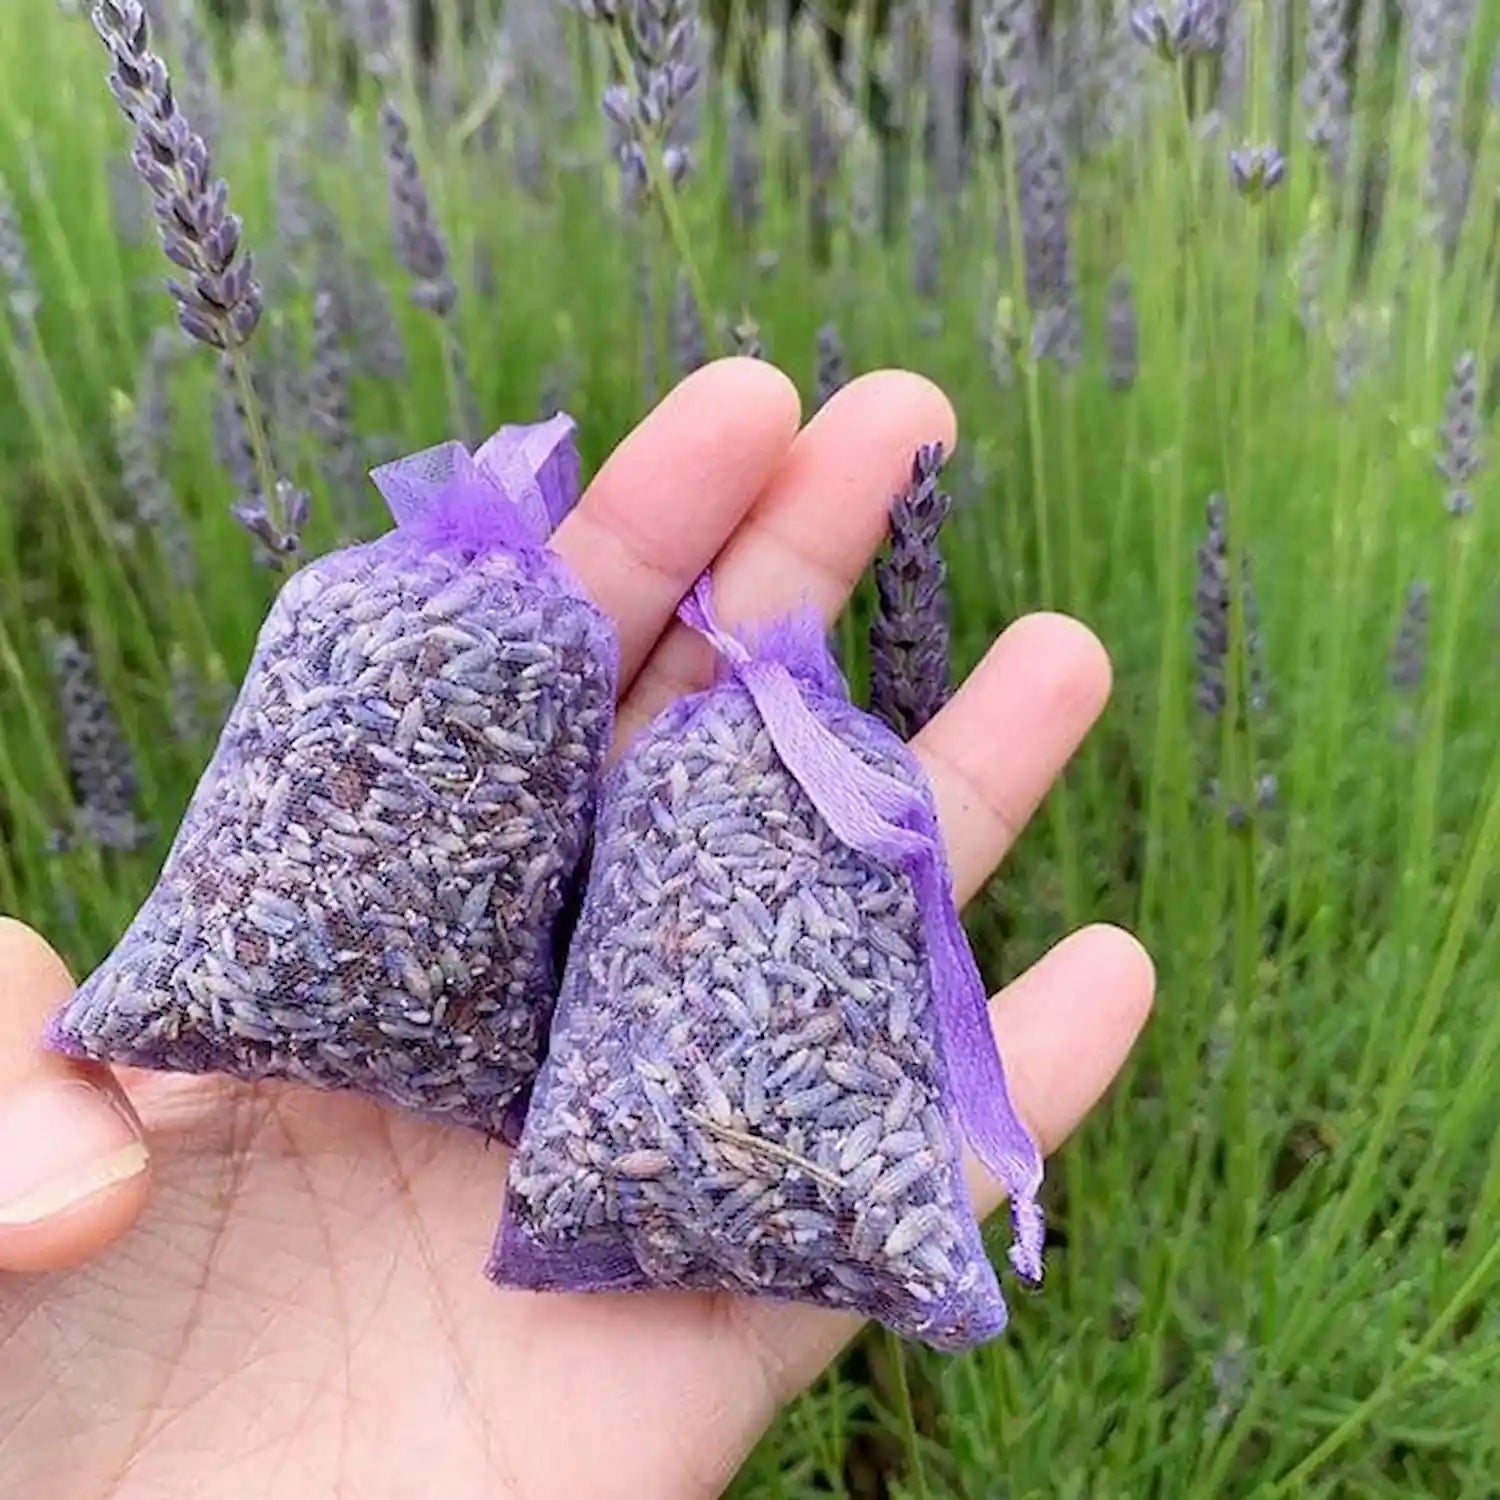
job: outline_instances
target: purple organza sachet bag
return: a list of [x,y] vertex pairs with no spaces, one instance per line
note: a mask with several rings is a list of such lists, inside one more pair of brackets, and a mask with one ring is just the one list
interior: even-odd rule
[[46,1040],[68,1054],[174,1071],[293,1079],[320,1087],[356,1089],[511,1140],[542,1056],[558,984],[565,912],[576,895],[614,710],[619,650],[613,627],[545,543],[579,494],[572,421],[562,415],[539,425],[503,428],[473,456],[455,442],[386,466],[373,475],[398,525],[378,541],[341,550],[303,568],[285,584],[264,625],[241,692],[152,893],[113,953],[51,1021]]
[[706,577],[679,613],[715,646],[728,670],[716,686],[673,704],[640,734],[606,778],[598,817],[593,867],[545,1062],[510,1173],[505,1208],[488,1274],[502,1286],[571,1291],[666,1287],[749,1293],[855,1311],[941,1349],[963,1348],[999,1333],[1008,1315],[964,1182],[959,1146],[965,1139],[1010,1193],[1014,1267],[1029,1281],[1041,1279],[1040,1153],[1013,1110],[986,1012],[984,989],[959,920],[931,793],[915,758],[887,728],[852,704],[815,619],[785,621],[748,646],[716,625]]

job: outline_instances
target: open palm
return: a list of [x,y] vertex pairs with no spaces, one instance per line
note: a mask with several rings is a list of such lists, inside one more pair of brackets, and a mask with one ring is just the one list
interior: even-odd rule
[[[499,1210],[505,1153],[469,1132],[437,1126],[356,1097],[219,1079],[107,1073],[36,1053],[35,1036],[70,981],[43,943],[14,923],[0,926],[0,1498],[183,1500],[517,1496],[657,1500],[717,1494],[780,1403],[813,1377],[855,1327],[834,1314],[720,1295],[554,1296],[498,1292],[479,1275]],[[916,376],[886,372],[853,382],[800,431],[793,387],[767,364],[733,359],[705,368],[673,392],[612,457],[556,537],[556,546],[618,625],[622,649],[621,739],[712,671],[706,645],[672,620],[679,598],[710,561],[725,622],[750,623],[809,601],[835,615],[881,539],[887,506],[921,442],[953,443],[953,414],[940,392]],[[1106,656],[1084,627],[1058,616],[1032,616],[1013,625],[915,746],[932,779],[961,899],[982,885],[1102,707],[1109,686]],[[997,998],[992,1008],[1018,1108],[1050,1150],[1090,1108],[1117,1071],[1151,1003],[1151,965],[1127,935],[1103,926],[1075,934]],[[975,1178],[976,1201],[993,1208],[997,1191]]]

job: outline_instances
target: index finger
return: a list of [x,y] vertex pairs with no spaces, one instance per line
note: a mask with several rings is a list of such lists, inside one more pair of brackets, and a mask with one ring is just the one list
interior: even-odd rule
[[685,593],[730,536],[778,468],[797,431],[801,409],[796,389],[783,373],[763,361],[732,357],[704,366],[675,387],[610,456],[572,513],[559,526],[552,545],[616,625],[621,649],[621,693],[628,687]]

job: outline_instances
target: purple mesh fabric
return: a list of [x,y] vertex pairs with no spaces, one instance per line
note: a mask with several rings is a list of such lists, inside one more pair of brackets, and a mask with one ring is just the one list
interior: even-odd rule
[[[645,729],[605,780],[590,883],[563,986],[550,1049],[510,1173],[504,1213],[488,1273],[501,1286],[571,1291],[668,1287],[749,1293],[854,1311],[942,1349],[968,1347],[1001,1331],[1007,1312],[965,1188],[958,1147],[964,1131],[933,983],[921,897],[901,867],[858,852],[836,834],[778,752],[761,706],[737,675],[672,706]],[[912,755],[888,729],[852,705],[817,624],[792,619],[763,634],[749,658],[784,665],[818,723],[863,764],[913,790],[935,828],[930,792]]]
[[332,554],[293,575],[270,610],[238,700],[153,891],[116,949],[53,1019],[46,1040],[68,1054],[175,1071],[293,1079],[324,1088],[353,1088],[511,1140],[542,1056],[557,986],[565,909],[575,896],[604,754],[612,732],[618,649],[612,626],[543,543],[553,522],[512,503],[518,472],[536,489],[536,468],[517,470],[518,456],[578,478],[567,419],[512,433],[495,467],[452,444],[376,473],[399,524],[381,540]]

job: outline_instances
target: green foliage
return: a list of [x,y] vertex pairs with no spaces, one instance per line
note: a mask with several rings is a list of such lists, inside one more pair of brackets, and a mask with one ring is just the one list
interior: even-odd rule
[[[1012,255],[1016,166],[970,83],[970,171],[959,197],[938,198],[921,145],[927,85],[892,88],[890,49],[859,4],[845,17],[840,160],[829,233],[810,226],[805,124],[784,101],[788,73],[836,84],[815,32],[767,33],[734,6],[719,47],[723,73],[754,84],[765,216],[747,233],[729,210],[727,87],[707,90],[699,169],[678,198],[684,236],[725,329],[746,311],[811,398],[818,326],[835,322],[855,370],[907,364],[943,384],[961,412],[950,557],[959,666],[968,667],[1005,622],[1036,607],[1077,612],[1110,646],[1118,685],[1107,719],[974,917],[995,980],[1015,974],[1075,923],[1107,917],[1138,929],[1160,963],[1160,1009],[1125,1080],[1052,1167],[1050,1284],[995,1347],[950,1360],[868,1339],[781,1420],[739,1482],[743,1496],[1489,1495],[1500,1467],[1494,1391],[1500,1371],[1499,930],[1488,919],[1500,890],[1500,774],[1495,585],[1500,503],[1491,471],[1474,484],[1474,514],[1450,520],[1435,467],[1445,385],[1460,351],[1494,361],[1500,116],[1485,106],[1486,28],[1470,39],[1470,209],[1451,255],[1433,232],[1424,189],[1430,101],[1409,95],[1388,41],[1363,53],[1354,162],[1341,187],[1304,141],[1295,85],[1301,55],[1255,4],[1244,120],[1205,120],[1206,67],[1186,74],[1143,53],[1137,120],[1073,159],[1072,234],[1090,355],[1074,375],[1030,358],[1030,316]],[[145,893],[211,744],[170,727],[174,667],[208,688],[238,678],[274,583],[227,512],[235,496],[209,441],[219,376],[202,350],[173,363],[168,474],[193,536],[203,584],[184,593],[132,509],[109,437],[116,392],[133,392],[152,329],[170,319],[156,246],[123,238],[106,168],[127,146],[88,23],[49,0],[6,0],[0,39],[0,158],[43,295],[35,329],[8,320],[0,348],[0,905],[47,929],[80,967],[99,959]],[[487,419],[528,418],[561,378],[596,464],[657,394],[644,366],[671,369],[667,323],[679,253],[650,215],[622,217],[595,100],[611,64],[603,37],[565,15],[565,63],[489,70],[488,31],[458,36],[451,4],[437,6],[436,55],[456,103],[418,107],[416,68],[394,76],[462,287],[455,321]],[[449,434],[443,341],[437,322],[408,304],[390,246],[376,119],[380,93],[322,7],[311,7],[316,89],[289,80],[275,35],[253,5],[249,21],[219,38],[225,122],[218,155],[269,288],[259,354],[306,360],[314,289],[336,271],[336,246],[286,256],[274,189],[280,161],[300,158],[339,232],[395,291],[412,371],[399,385],[355,373],[356,428],[381,451],[411,450]],[[73,816],[44,645],[47,621],[87,639],[135,752],[155,844],[130,857],[48,842]],[[1193,555],[1213,491],[1225,493],[1232,556],[1252,554],[1270,705],[1248,714],[1247,599],[1233,588],[1230,711],[1212,723],[1193,707]],[[1415,697],[1393,696],[1386,667],[1408,586],[1420,576],[1432,586],[1431,657]],[[1135,384],[1112,389],[1103,362],[1106,283],[1121,266],[1131,272],[1141,337]],[[1276,139],[1290,162],[1285,184],[1254,205],[1233,194],[1224,157],[1241,140]],[[310,435],[283,430],[281,463],[315,493],[311,546],[334,545],[329,465]],[[943,292],[933,305],[911,291],[909,202],[929,199],[941,227]],[[1279,783],[1275,806],[1232,826],[1266,773]],[[540,145],[540,187],[523,188],[514,162]],[[499,288],[475,295],[476,252],[493,259]],[[874,198],[889,233],[870,233],[853,207]],[[888,135],[859,122],[877,94]],[[1359,376],[1341,394],[1340,367],[1359,348]],[[642,326],[643,274],[656,318]]]

